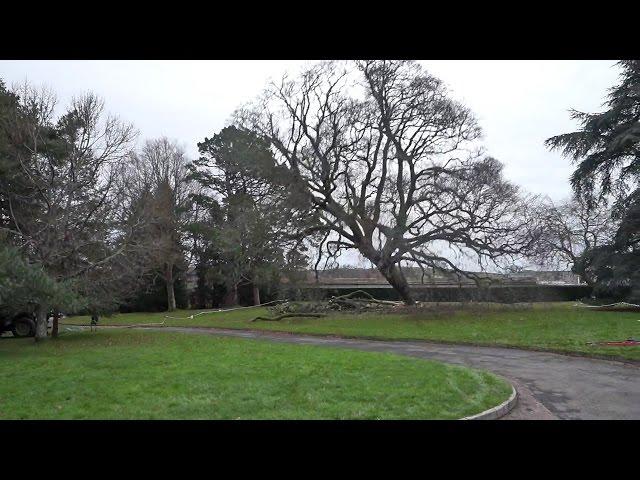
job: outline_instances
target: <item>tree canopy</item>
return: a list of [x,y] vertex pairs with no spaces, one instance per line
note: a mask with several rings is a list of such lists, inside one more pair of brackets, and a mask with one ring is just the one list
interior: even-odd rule
[[233,303],[237,295],[237,287],[242,284],[252,284],[254,288],[254,303],[259,303],[259,288],[275,282],[279,283],[281,274],[301,266],[305,246],[296,234],[301,226],[309,224],[309,216],[304,204],[297,203],[294,194],[279,175],[269,142],[253,133],[230,126],[198,144],[201,157],[192,164],[192,176],[203,189],[193,198],[209,213],[191,228],[199,233],[200,260],[210,262],[212,276],[225,285],[229,295],[228,302]]
[[545,142],[552,149],[558,149],[577,164],[571,180],[576,195],[584,195],[590,203],[614,202],[610,222],[617,228],[610,242],[587,249],[577,264],[578,268],[587,271],[595,279],[596,287],[594,291],[599,296],[640,300],[640,247],[640,193],[638,181],[640,177],[640,60],[628,60],[619,62],[621,70],[620,82],[610,89],[604,111],[599,113],[587,113],[571,110],[572,118],[578,121],[580,130],[552,137]]
[[86,306],[86,300],[78,295],[71,281],[63,282],[57,282],[44,272],[42,268],[36,264],[30,264],[23,259],[15,248],[0,245],[0,312],[4,314],[9,313],[18,313],[23,311],[32,312],[40,305],[45,303],[52,308],[60,310],[77,310]]
[[535,237],[535,218],[529,215],[526,200],[517,187],[503,179],[501,163],[483,154],[478,146],[481,130],[472,112],[449,95],[442,81],[425,71],[414,61],[361,61],[357,62],[323,62],[310,68],[294,79],[286,77],[279,82],[270,84],[256,101],[238,110],[235,124],[270,141],[281,174],[298,194],[313,206],[319,221],[305,232],[322,232],[325,236],[326,254],[337,255],[343,250],[356,250],[374,264],[407,303],[413,302],[409,286],[399,266],[401,262],[417,264],[422,268],[453,270],[466,275],[451,259],[452,253],[476,258],[482,268],[488,261],[496,264],[500,258],[517,256],[530,246]]
[[577,166],[571,177],[571,182],[577,193],[593,194],[598,192],[601,197],[613,194],[625,196],[630,185],[636,185],[640,169],[640,60],[626,60],[619,62],[621,73],[620,83],[609,90],[608,100],[604,103],[605,111],[597,113],[586,113],[571,109],[571,118],[577,121],[580,126],[579,130],[549,138],[545,143],[549,148],[560,151],[575,162]]
[[[0,88],[0,171],[0,225],[4,242],[12,246],[29,265],[37,264],[52,281],[73,287],[75,293],[85,299],[87,307],[99,310],[112,308],[125,283],[126,263],[122,261],[126,248],[116,213],[120,206],[115,181],[121,164],[136,134],[132,126],[104,112],[104,101],[90,93],[74,98],[60,116],[56,114],[56,96],[46,89],[37,89],[26,83],[11,91]],[[43,295],[38,310],[36,337],[46,336],[46,319],[43,314],[55,305],[48,304],[50,297]]]

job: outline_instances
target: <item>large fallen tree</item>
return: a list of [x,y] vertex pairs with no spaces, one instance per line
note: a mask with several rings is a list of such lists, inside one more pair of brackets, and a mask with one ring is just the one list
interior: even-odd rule
[[310,302],[285,302],[269,309],[276,316],[270,317],[258,316],[251,320],[252,323],[259,320],[268,321],[279,321],[286,318],[303,318],[307,317],[318,318],[323,317],[330,313],[338,311],[365,312],[364,311],[387,309],[404,305],[403,302],[390,301],[377,299],[361,289],[348,294],[331,297],[328,301]]
[[235,123],[242,128],[255,132],[270,142],[276,157],[276,164],[270,173],[274,181],[284,182],[315,209],[317,223],[300,234],[323,234],[322,250],[333,258],[345,250],[354,250],[373,263],[406,304],[415,303],[410,288],[400,263],[418,264],[424,271],[451,270],[473,278],[450,259],[456,254],[475,258],[482,268],[506,257],[511,260],[528,249],[535,240],[537,230],[535,218],[517,187],[502,178],[502,166],[497,160],[484,156],[476,144],[482,132],[469,108],[451,98],[442,82],[426,72],[414,61],[360,61],[355,63],[325,62],[308,69],[299,78],[271,84],[256,102],[238,110]]

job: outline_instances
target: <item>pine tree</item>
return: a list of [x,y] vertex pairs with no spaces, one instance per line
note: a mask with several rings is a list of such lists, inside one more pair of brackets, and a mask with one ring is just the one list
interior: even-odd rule
[[594,292],[597,296],[640,301],[640,92],[640,61],[636,60],[620,61],[621,74],[620,83],[610,89],[603,113],[587,113],[571,110],[571,116],[580,123],[580,130],[550,138],[545,142],[549,148],[558,150],[578,164],[570,179],[576,194],[585,196],[589,202],[605,202],[612,198],[614,202],[612,220],[619,223],[613,242],[587,250],[576,263],[578,268],[587,271],[596,279]]
[[49,308],[58,311],[74,311],[86,307],[86,300],[77,294],[73,281],[58,282],[45,272],[41,265],[31,264],[21,257],[19,252],[16,248],[0,245],[0,310],[4,314],[13,314],[23,311],[35,312],[38,318],[37,328],[45,330],[36,335],[36,339],[46,336],[46,319]]
[[640,171],[640,61],[636,60],[618,62],[622,70],[620,83],[609,90],[608,101],[604,105],[607,109],[600,113],[587,113],[571,110],[571,118],[580,122],[581,130],[552,137],[545,144],[553,150],[558,150],[578,164],[571,178],[571,182],[577,193],[593,194],[598,191],[602,197],[613,193],[624,194],[624,183],[636,184]]

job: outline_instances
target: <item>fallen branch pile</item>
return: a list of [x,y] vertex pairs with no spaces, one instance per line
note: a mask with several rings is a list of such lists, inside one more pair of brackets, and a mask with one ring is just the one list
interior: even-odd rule
[[333,297],[328,301],[329,305],[333,307],[334,310],[375,308],[378,306],[398,306],[403,305],[403,302],[382,300],[377,299],[368,293],[362,290],[358,290],[348,294],[346,294],[341,296]]
[[404,305],[403,302],[382,300],[377,299],[365,291],[358,290],[348,294],[331,297],[328,301],[314,302],[285,302],[269,309],[274,315],[273,317],[256,317],[249,321],[254,322],[259,320],[266,321],[277,321],[287,318],[291,318],[298,317],[303,318],[308,317],[317,318],[324,317],[329,313],[337,311],[363,312],[373,310],[379,311],[379,310],[398,307]]

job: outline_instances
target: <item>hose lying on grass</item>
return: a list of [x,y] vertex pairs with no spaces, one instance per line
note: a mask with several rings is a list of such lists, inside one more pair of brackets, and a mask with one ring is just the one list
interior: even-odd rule
[[259,320],[268,321],[279,321],[285,318],[298,317],[311,317],[315,318],[324,317],[327,315],[320,313],[288,313],[284,314],[274,317],[264,317],[258,316],[249,321],[254,322]]
[[614,311],[616,310],[627,309],[633,311],[640,311],[640,305],[630,303],[626,302],[619,302],[610,304],[602,305],[588,305],[580,303],[575,305],[576,306],[587,308],[605,310],[610,310]]
[[124,328],[130,328],[149,327],[154,327],[158,326],[163,327],[165,326],[165,321],[161,322],[155,323],[153,323],[138,324],[128,325]]
[[244,309],[256,308],[275,303],[282,302],[286,302],[289,300],[276,300],[264,303],[257,305],[241,307],[237,307],[228,309],[219,309],[206,311],[202,311],[196,314],[191,315],[186,317],[176,317],[165,315],[165,318],[181,320],[192,319],[197,316],[205,314],[220,313],[228,312],[237,310]]
[[640,346],[640,340],[632,338],[627,339],[622,341],[612,341],[590,342],[585,343],[590,346],[620,346],[624,347],[631,346]]

